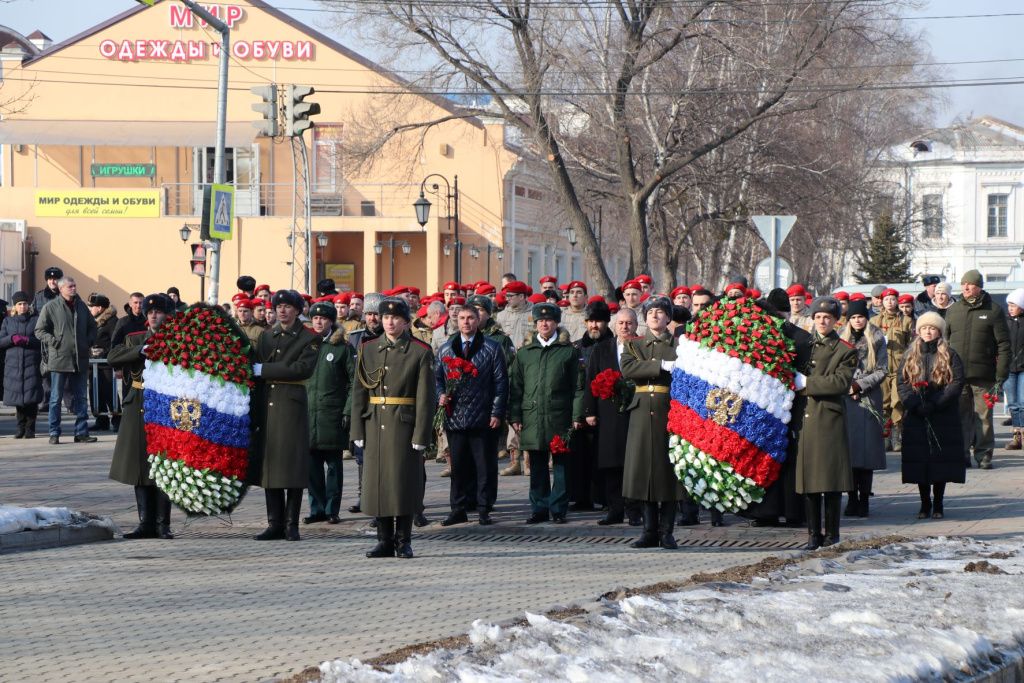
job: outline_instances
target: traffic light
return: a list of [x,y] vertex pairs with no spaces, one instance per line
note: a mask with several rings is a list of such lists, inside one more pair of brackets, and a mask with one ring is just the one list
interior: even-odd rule
[[300,136],[308,129],[313,126],[313,122],[309,120],[310,117],[321,113],[321,108],[318,103],[302,101],[316,91],[311,86],[289,85],[286,90],[285,105],[286,129],[286,136]]
[[251,105],[252,109],[262,115],[261,119],[253,122],[258,131],[257,136],[264,137],[276,137],[279,132],[278,124],[277,93],[277,87],[275,83],[269,85],[252,87],[249,91],[261,98],[261,102]]

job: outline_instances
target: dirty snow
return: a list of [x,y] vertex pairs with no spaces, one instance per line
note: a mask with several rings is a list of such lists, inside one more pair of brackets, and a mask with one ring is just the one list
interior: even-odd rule
[[[528,625],[506,627],[474,621],[466,649],[432,651],[379,671],[356,660],[338,660],[320,665],[324,682],[430,681],[497,682],[515,681],[628,682],[653,681],[900,681],[963,676],[993,667],[1005,653],[1024,649],[1024,538],[993,544],[970,540],[938,538],[848,553],[834,559],[810,557],[749,584],[707,584],[671,594],[631,597],[619,602],[602,602],[586,615],[562,622],[527,613]],[[986,572],[965,572],[966,563],[984,560],[995,567]]]
[[45,507],[25,508],[16,506],[0,505],[0,534],[62,526],[100,526],[107,527],[117,530],[114,524],[108,517],[99,518],[77,512],[65,507]]

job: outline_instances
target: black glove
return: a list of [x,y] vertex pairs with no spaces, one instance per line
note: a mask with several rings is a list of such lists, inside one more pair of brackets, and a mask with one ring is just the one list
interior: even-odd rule
[[349,431],[351,422],[351,419],[349,415],[343,415],[341,418],[341,427],[343,431]]

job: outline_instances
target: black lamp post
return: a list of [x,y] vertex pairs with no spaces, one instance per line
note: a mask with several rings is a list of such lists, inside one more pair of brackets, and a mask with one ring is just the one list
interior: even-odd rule
[[319,249],[318,259],[319,263],[320,279],[324,279],[326,275],[325,250],[328,244],[329,239],[326,233],[322,232],[319,232],[316,238]]
[[[194,273],[200,277],[200,301],[205,301],[205,249],[205,243],[200,242],[204,249],[203,270],[199,273],[195,273],[195,264],[190,257],[190,265]],[[178,232],[183,243],[187,243],[194,228],[198,230],[200,226],[192,224],[184,223]],[[190,256],[194,256],[194,251]]]
[[[454,183],[450,183],[444,175],[434,173],[425,177],[421,183],[419,198],[413,204],[417,221],[423,228],[428,221],[431,204],[425,197],[425,189],[427,181],[435,177],[443,181],[446,186],[445,198],[450,230],[454,235],[455,258],[454,273],[454,280],[461,282],[461,243],[459,237],[459,200],[458,175],[453,176]],[[440,196],[438,183],[434,183],[431,190]],[[452,220],[454,220],[454,228],[452,229]]]
[[411,255],[411,243],[404,240],[395,240],[393,235],[386,241],[376,241],[373,248],[376,255],[381,255],[385,246],[389,247],[390,255],[390,288],[394,289],[395,283],[395,251],[396,247],[401,249],[404,255]]

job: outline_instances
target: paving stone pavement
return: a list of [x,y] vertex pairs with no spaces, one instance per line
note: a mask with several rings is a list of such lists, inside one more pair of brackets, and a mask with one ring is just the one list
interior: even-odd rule
[[[472,524],[442,529],[438,523],[447,511],[447,480],[437,477],[442,466],[429,463],[427,505],[434,524],[414,533],[415,560],[367,560],[362,554],[374,541],[364,517],[343,512],[343,524],[304,526],[302,543],[258,543],[250,539],[265,524],[262,491],[254,489],[229,521],[207,519],[186,523],[179,511],[173,513],[176,541],[119,541],[0,555],[0,648],[0,680],[153,681],[258,681],[290,674],[329,658],[371,656],[404,645],[465,632],[474,619],[500,620],[588,600],[616,587],[641,585],[750,562],[800,543],[806,535],[800,530],[755,528],[730,515],[724,528],[701,526],[677,529],[681,551],[630,550],[624,542],[636,529],[595,526],[600,513],[570,514],[569,525],[525,527],[527,478],[501,477],[495,526],[485,529]],[[999,450],[994,471],[969,470],[967,485],[948,488],[945,520],[917,521],[917,487],[900,484],[899,457],[890,454],[888,471],[877,474],[870,520],[843,519],[843,537],[896,533],[916,536],[957,534],[993,539],[1024,533],[1024,456]],[[106,479],[115,436],[101,433],[99,443],[49,445],[44,438],[30,442],[13,440],[13,417],[0,414],[0,503],[22,505],[61,505],[111,517],[125,529],[136,523],[131,489]],[[346,460],[344,510],[352,501],[355,463]]]

